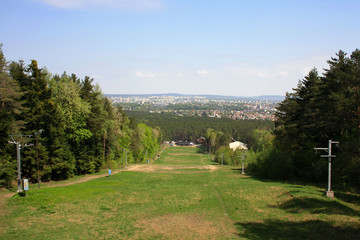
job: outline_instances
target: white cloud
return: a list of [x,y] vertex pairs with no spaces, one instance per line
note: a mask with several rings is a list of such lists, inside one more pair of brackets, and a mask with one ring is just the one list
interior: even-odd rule
[[128,11],[133,11],[137,12],[150,11],[158,10],[162,8],[162,0],[34,0],[40,2],[56,7],[60,8],[73,9],[84,9],[98,7],[103,7],[113,9],[118,9]]
[[135,71],[135,75],[136,77],[145,78],[154,78],[155,76],[153,73],[149,72],[137,71],[136,73]]
[[256,75],[259,77],[265,78],[269,78],[270,76],[271,75],[264,73],[260,72]]
[[208,70],[200,70],[196,72],[197,74],[202,76],[209,75],[210,75],[210,71]]

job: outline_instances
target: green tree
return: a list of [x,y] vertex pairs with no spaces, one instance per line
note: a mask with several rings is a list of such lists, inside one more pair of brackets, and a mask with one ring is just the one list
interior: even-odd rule
[[140,162],[145,160],[145,156],[147,158],[151,158],[155,157],[155,156],[159,150],[159,136],[157,133],[158,130],[155,130],[148,126],[140,122],[134,130],[132,137],[132,140],[131,147],[134,158],[136,162]]
[[65,179],[70,177],[74,174],[76,158],[75,157],[74,150],[85,140],[91,137],[92,133],[86,128],[86,119],[90,111],[90,107],[88,103],[83,100],[80,96],[80,87],[75,76],[67,76],[65,72],[61,77],[56,75],[50,80],[50,84],[52,91],[52,96],[55,103],[55,115],[57,119],[57,126],[51,130],[53,135],[51,148],[52,150],[51,159],[52,169],[51,174],[53,179]]
[[52,88],[54,101],[56,101],[56,110],[59,117],[60,115],[60,121],[64,128],[65,133],[68,135],[70,141],[78,144],[84,140],[89,138],[93,135],[90,130],[86,128],[86,120],[90,113],[90,104],[82,99],[80,96],[80,86],[64,73],[61,77],[55,75],[51,82],[51,86]]
[[[20,90],[24,93],[21,98],[24,109],[19,116],[20,120],[24,122],[24,126],[21,130],[22,134],[34,135],[38,130],[43,129],[45,133],[40,137],[44,139],[50,136],[50,127],[49,122],[51,122],[54,114],[54,103],[51,97],[51,90],[48,86],[49,73],[44,69],[39,69],[36,61],[32,59],[31,64],[25,67],[23,61],[17,62],[12,62],[10,65],[10,76],[17,81],[20,87]],[[23,176],[28,178],[32,181],[37,181],[37,176],[36,151],[32,148],[26,148],[22,153],[23,157],[22,166],[22,170]],[[39,156],[43,158],[41,160],[44,162],[48,162],[48,148],[51,144],[47,141],[43,141],[39,148]]]
[[[162,136],[160,128],[156,127],[152,128],[144,124],[138,124],[127,117],[126,113],[118,106],[113,106],[109,100],[103,97],[99,86],[93,84],[93,79],[86,77],[82,79],[77,78],[75,74],[69,75],[65,74],[52,76],[44,69],[39,68],[37,63],[34,59],[27,67],[23,61],[11,63],[8,71],[8,64],[0,50],[0,113],[1,117],[0,126],[0,146],[0,185],[9,184],[14,178],[15,161],[11,155],[15,155],[14,149],[7,142],[9,133],[18,133],[32,135],[32,141],[37,140],[37,147],[25,148],[22,152],[22,172],[24,177],[28,178],[33,182],[37,180],[37,162],[39,162],[42,181],[66,179],[76,174],[83,174],[96,172],[105,167],[116,167],[121,163],[124,156],[124,149],[128,151],[128,160],[143,161],[146,157],[153,157],[157,154]],[[41,129],[43,133],[35,135]]]
[[360,95],[359,91],[360,83],[360,52],[357,48],[348,58],[343,51],[339,51],[334,58],[328,61],[329,67],[320,78],[315,68],[311,71],[291,94],[287,94],[286,98],[279,106],[277,115],[275,147],[274,151],[279,155],[283,155],[282,159],[289,159],[294,167],[293,174],[299,178],[314,181],[326,181],[327,166],[325,161],[314,154],[313,148],[326,145],[328,140],[337,140],[341,142],[334,164],[333,173],[335,182],[334,187],[360,187],[360,181],[355,175],[359,174],[360,160],[359,149],[360,131]]
[[9,67],[2,50],[2,46],[0,43],[0,120],[0,149],[4,149],[8,146],[7,142],[9,139],[9,135],[12,134],[18,133],[20,125],[20,122],[18,121],[19,115],[23,109],[22,110],[20,99],[22,95],[19,88],[18,84],[15,80],[11,78],[8,71]]
[[15,175],[15,169],[16,165],[15,161],[11,157],[10,153],[13,152],[10,147],[15,148],[7,143],[10,138],[10,134],[17,134],[22,124],[17,120],[22,110],[20,99],[23,94],[19,91],[19,87],[16,81],[11,78],[8,71],[9,69],[8,62],[7,62],[2,50],[2,44],[0,44],[0,187],[4,186],[8,187],[13,179]]

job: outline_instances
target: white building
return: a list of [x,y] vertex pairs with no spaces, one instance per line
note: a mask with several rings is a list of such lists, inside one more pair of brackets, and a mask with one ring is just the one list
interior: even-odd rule
[[229,148],[233,150],[234,151],[238,149],[243,150],[248,150],[247,146],[245,146],[247,145],[243,143],[238,141],[234,141],[236,142],[233,142],[229,144]]

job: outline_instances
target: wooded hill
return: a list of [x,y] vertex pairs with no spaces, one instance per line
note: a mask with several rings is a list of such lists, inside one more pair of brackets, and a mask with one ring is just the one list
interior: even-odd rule
[[[96,172],[105,167],[115,167],[123,163],[125,154],[128,162],[139,162],[156,155],[159,149],[160,135],[160,129],[151,128],[144,124],[137,124],[129,119],[120,107],[114,107],[108,99],[103,97],[99,86],[93,84],[93,79],[87,77],[80,79],[74,74],[51,75],[46,69],[39,68],[37,62],[33,60],[27,65],[22,61],[10,63],[6,61],[0,45],[0,173],[0,186],[8,186],[16,177],[16,147],[8,142],[13,134],[14,139],[23,145],[27,143],[35,146],[21,148],[22,176],[33,182],[37,182],[37,165],[38,161],[42,181],[65,179],[77,175]],[[29,138],[25,138],[14,135],[33,135]]]

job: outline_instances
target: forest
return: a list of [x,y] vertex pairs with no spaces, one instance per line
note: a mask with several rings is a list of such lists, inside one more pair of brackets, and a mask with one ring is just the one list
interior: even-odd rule
[[113,106],[111,102],[103,96],[99,86],[94,84],[92,79],[88,77],[81,79],[74,74],[53,75],[44,68],[39,68],[37,61],[33,60],[27,65],[22,61],[7,61],[0,46],[0,187],[9,186],[16,178],[16,148],[14,144],[9,144],[9,141],[21,143],[21,168],[22,176],[32,182],[37,182],[39,173],[41,181],[60,180],[74,176],[97,172],[103,168],[117,167],[123,164],[125,155],[128,162],[141,162],[148,158],[155,157],[160,149],[161,134],[160,129],[150,127],[142,123],[137,124],[135,120],[130,120],[120,106]]
[[219,119],[217,118],[203,117],[179,116],[169,113],[158,114],[141,111],[127,111],[128,116],[137,119],[137,121],[144,123],[152,127],[159,127],[162,132],[164,140],[171,141],[171,140],[194,141],[201,137],[207,137],[209,128],[215,131],[220,132],[226,137],[226,142],[231,142],[231,138],[232,138],[245,143],[250,147],[255,144],[256,140],[253,133],[256,129],[271,130],[275,127],[273,121],[263,120],[235,120],[224,118]]
[[321,158],[326,152],[316,152],[313,148],[327,148],[329,139],[340,143],[332,146],[334,157],[332,161],[332,185],[336,189],[360,191],[360,50],[356,49],[349,57],[344,51],[340,51],[328,62],[328,67],[320,76],[316,68],[312,69],[298,84],[291,93],[287,93],[284,101],[280,103],[276,116],[275,129],[270,132],[262,132],[257,139],[257,148],[253,149],[250,159],[251,170],[266,178],[304,181],[318,184],[327,182],[328,166],[328,158]]
[[260,151],[263,137],[274,129],[274,122],[269,120],[236,120],[225,118],[197,117],[183,116],[179,116],[169,113],[151,113],[143,111],[126,111],[131,118],[135,118],[139,121],[147,124],[152,127],[161,128],[164,140],[171,141],[191,141],[195,142],[202,136],[205,140],[205,144],[198,151],[214,154],[214,161],[220,164],[238,166],[240,165],[242,155],[246,152],[239,150],[234,151],[229,148],[229,143],[235,140],[245,143],[250,150],[249,156],[256,156],[255,151]]

